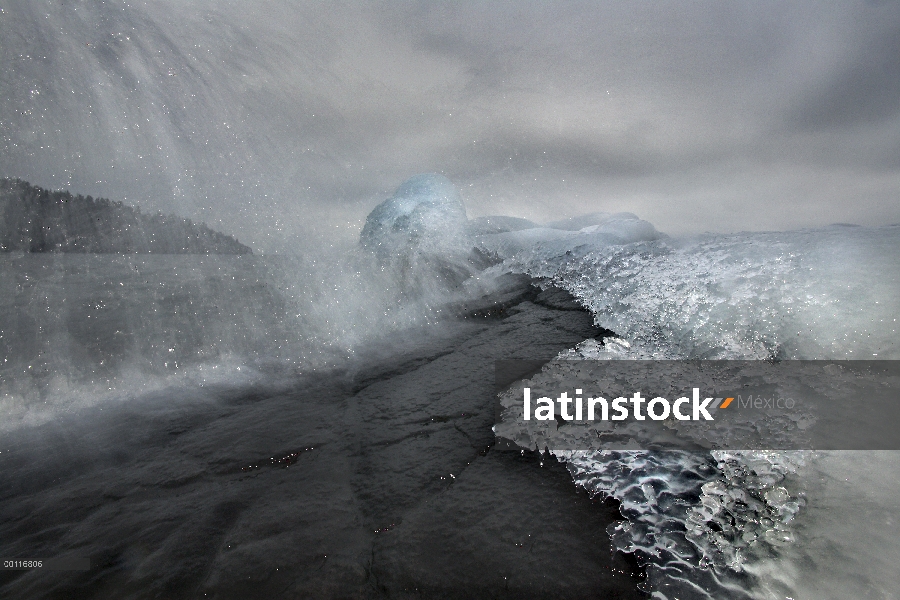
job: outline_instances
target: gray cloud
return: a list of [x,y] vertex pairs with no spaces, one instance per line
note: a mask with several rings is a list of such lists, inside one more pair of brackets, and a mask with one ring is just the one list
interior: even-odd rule
[[898,3],[759,3],[433,2],[330,3],[166,1],[137,5],[116,2],[0,0],[0,85],[0,175],[21,177],[42,185],[126,200],[149,210],[176,212],[231,232],[260,249],[275,250],[353,239],[368,211],[412,173],[441,171],[460,185],[470,216],[513,212],[538,220],[598,209],[631,210],[669,232],[810,226],[839,221],[873,224],[900,221],[900,86]]

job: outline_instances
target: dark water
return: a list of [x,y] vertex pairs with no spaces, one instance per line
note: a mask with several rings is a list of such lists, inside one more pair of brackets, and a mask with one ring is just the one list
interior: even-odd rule
[[606,527],[619,517],[615,506],[589,499],[555,460],[494,447],[493,361],[499,358],[548,358],[598,333],[590,317],[559,291],[542,292],[525,285],[499,303],[475,308],[434,335],[425,330],[371,344],[350,367],[256,387],[170,388],[125,404],[102,404],[37,426],[4,433],[0,447],[0,555],[4,558],[90,556],[90,571],[0,571],[0,596],[7,598],[383,598],[404,597],[497,598],[638,598],[639,570],[624,555],[612,553]]

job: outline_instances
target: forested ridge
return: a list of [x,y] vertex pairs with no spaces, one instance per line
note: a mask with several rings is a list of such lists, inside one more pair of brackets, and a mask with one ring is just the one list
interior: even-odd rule
[[230,236],[213,230],[203,223],[197,224],[190,220],[173,215],[154,214],[150,215],[142,214],[140,210],[117,201],[72,194],[68,191],[50,191],[18,179],[0,179],[0,251],[92,253],[234,254],[250,254],[251,249]]

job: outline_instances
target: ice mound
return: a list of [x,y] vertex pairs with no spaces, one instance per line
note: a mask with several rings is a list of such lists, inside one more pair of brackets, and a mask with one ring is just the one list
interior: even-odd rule
[[472,219],[469,223],[469,234],[476,235],[492,234],[529,229],[538,228],[539,225],[527,219],[517,217],[503,216],[489,216]]
[[618,213],[614,214],[596,213],[584,221],[591,224],[577,230],[570,230],[562,228],[544,227],[532,228],[478,236],[477,241],[481,248],[500,257],[517,256],[521,259],[527,256],[538,262],[545,257],[587,252],[593,248],[624,245],[640,241],[650,241],[665,237],[648,222],[640,219],[631,213]]
[[[590,226],[601,224],[612,216],[609,212],[595,212],[546,223],[545,227],[554,229],[558,229],[572,231],[577,231]],[[621,215],[627,215],[637,219],[632,213],[618,213]]]
[[368,216],[360,238],[361,245],[383,256],[402,255],[411,252],[442,253],[461,250],[467,237],[467,216],[459,192],[449,179],[441,175],[431,173],[416,175],[408,179],[396,191],[393,197],[376,206]]
[[385,289],[397,295],[395,300],[432,306],[454,300],[451,296],[462,294],[463,285],[475,274],[491,264],[484,253],[476,252],[462,200],[456,187],[444,176],[437,174],[419,174],[408,179],[398,188],[393,197],[376,206],[368,216],[360,238],[362,269],[371,271]]

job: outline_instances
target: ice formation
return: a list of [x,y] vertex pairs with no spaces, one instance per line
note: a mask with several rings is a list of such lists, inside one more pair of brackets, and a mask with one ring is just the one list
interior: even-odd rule
[[589,251],[594,248],[623,245],[641,241],[657,240],[664,237],[649,223],[640,219],[631,213],[602,214],[602,219],[599,213],[589,220],[591,224],[574,231],[559,227],[540,227],[507,231],[495,234],[487,234],[477,237],[477,243],[481,249],[502,258],[529,256],[538,262],[545,257],[569,256]]
[[[677,421],[569,422],[560,428],[556,421],[522,420],[521,386],[500,395],[504,413],[494,429],[499,436],[526,448],[546,450],[566,464],[576,484],[592,494],[617,499],[624,520],[608,530],[616,549],[635,554],[647,567],[646,589],[661,597],[678,598],[717,597],[754,598],[752,576],[746,568],[777,555],[778,549],[794,541],[794,519],[805,503],[802,473],[807,453],[803,451],[738,450],[702,450],[703,445],[743,447],[743,440],[756,437],[758,426],[766,430],[764,440],[803,437],[804,427],[781,413],[712,427],[680,427]],[[591,340],[560,356],[527,382],[534,396],[551,395],[553,390],[584,388],[586,393],[600,384],[610,398],[634,387],[636,378],[646,396],[666,394],[672,378],[706,383],[706,379],[725,379],[728,386],[755,377],[772,377],[774,371],[770,362],[719,363],[719,370],[708,363],[670,363],[669,369],[657,362],[652,370],[630,359],[627,342],[608,343],[616,357],[630,363],[614,369],[597,368],[600,346]],[[811,368],[802,377],[816,376],[818,370]]]
[[663,238],[640,241],[640,222],[626,220],[627,229],[617,237],[626,241],[617,244],[597,232],[553,239],[526,231],[480,237],[485,247],[501,255],[504,269],[540,277],[571,292],[594,313],[598,325],[613,331],[646,356],[660,358],[783,359],[900,359],[896,320],[900,313],[899,226],[868,228],[839,226],[803,231],[707,235],[681,240]]
[[[545,226],[549,228],[573,231],[577,231],[590,226],[601,224],[612,216],[610,213],[600,211],[576,216],[547,223]],[[636,216],[630,213],[622,213],[620,214],[627,215],[637,218]]]
[[432,173],[415,175],[404,182],[391,197],[375,207],[368,216],[359,240],[363,246],[381,255],[397,255],[411,252],[428,253],[451,253],[465,247],[467,220],[465,209],[458,191],[449,179],[441,175]]
[[483,255],[474,252],[464,205],[457,189],[446,177],[436,174],[419,174],[408,179],[398,188],[393,197],[376,206],[368,216],[360,237],[362,269],[383,273],[384,287],[395,290],[398,302],[414,302],[429,305],[444,301],[448,294],[457,294],[463,283],[488,264]]
[[[663,237],[632,216],[591,215],[589,219],[553,223],[554,227],[481,236],[478,243],[504,261],[494,270],[526,273],[568,290],[595,315],[596,323],[620,336],[601,344],[589,339],[547,367],[538,379],[563,377],[567,360],[695,359],[898,359],[897,319],[900,314],[900,226],[872,228],[837,226],[803,231],[706,235],[677,240]],[[590,492],[619,499],[626,520],[610,530],[614,545],[622,551],[635,552],[648,568],[647,590],[656,598],[783,597],[791,593],[785,573],[767,565],[793,543],[795,517],[803,511],[809,453],[804,451],[666,452],[553,449],[549,451],[566,463],[576,483]],[[533,449],[535,440],[526,435],[518,442]]]

